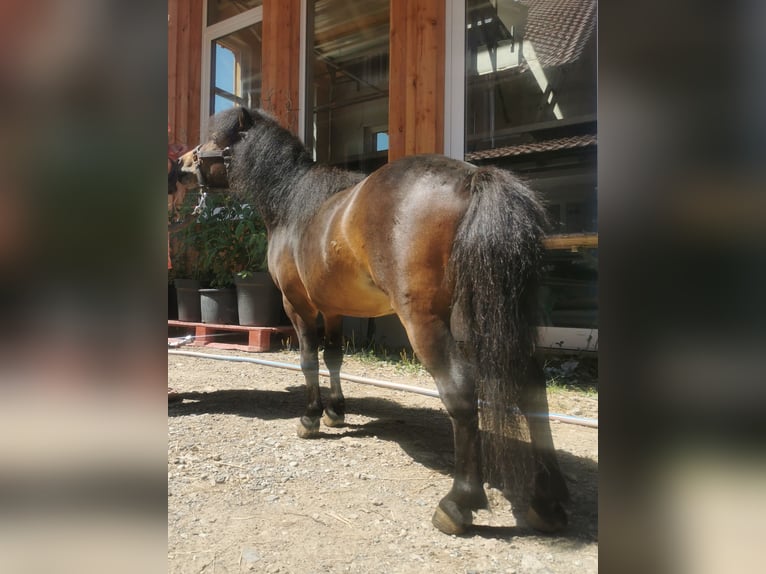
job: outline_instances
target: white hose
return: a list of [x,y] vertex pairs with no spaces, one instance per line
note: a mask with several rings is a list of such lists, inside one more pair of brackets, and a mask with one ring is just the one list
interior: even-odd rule
[[[293,364],[231,355],[222,355],[190,351],[169,350],[167,354],[236,362],[252,363],[270,367],[279,368],[301,372],[301,366]],[[436,390],[374,379],[341,373],[339,378],[353,383],[364,384],[390,389],[419,394],[439,399],[439,394]],[[598,428],[598,420],[554,413],[534,415],[529,416],[546,416],[551,420],[556,420],[563,423],[572,424],[594,428]],[[331,376],[328,370],[320,369],[319,374],[326,377]]]

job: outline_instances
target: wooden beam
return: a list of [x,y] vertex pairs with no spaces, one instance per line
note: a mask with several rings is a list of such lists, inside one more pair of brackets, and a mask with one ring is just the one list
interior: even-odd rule
[[553,235],[545,238],[543,241],[545,248],[551,250],[559,250],[570,249],[575,250],[579,248],[598,248],[598,233],[583,234]]
[[189,109],[188,88],[190,84],[189,67],[190,58],[189,49],[189,30],[191,17],[190,12],[190,4],[182,1],[179,5],[178,19],[177,74],[175,100],[177,122],[175,138],[178,143],[188,144],[189,140],[188,127]]
[[408,155],[420,153],[443,153],[443,139],[445,43],[445,5],[443,0],[391,0],[389,108],[389,161]]
[[416,133],[421,136],[414,139],[414,153],[422,153],[443,152],[444,81],[445,26],[444,1],[432,1],[418,5],[416,47],[416,60],[426,62],[419,70],[420,83],[416,92],[415,103],[416,108],[415,119]]
[[300,109],[299,94],[300,36],[300,0],[263,0],[262,93],[261,107],[273,114],[284,127],[297,134]]
[[186,88],[188,96],[187,137],[186,145],[193,146],[200,142],[201,88],[202,47],[203,11],[203,0],[190,0],[190,19],[188,48],[189,52],[189,83]]
[[[384,10],[376,13],[356,17],[352,19],[346,19],[332,23],[324,28],[315,32],[315,41],[320,44],[332,41],[349,35],[357,31],[364,30],[377,27],[386,22],[389,16],[388,10]],[[343,15],[347,18],[347,14]]]
[[175,140],[175,135],[177,131],[177,123],[175,100],[175,95],[177,92],[177,59],[178,37],[178,0],[168,0],[168,107],[169,143],[177,143]]
[[199,142],[201,88],[200,84],[201,70],[201,63],[203,8],[203,0],[168,0],[168,121],[171,130],[169,143],[175,143],[187,145],[194,145]]
[[406,69],[404,64],[407,52],[405,46],[407,35],[406,25],[407,21],[407,3],[402,0],[391,0],[390,44],[389,53],[389,149],[388,161],[392,161],[405,155],[406,105]]

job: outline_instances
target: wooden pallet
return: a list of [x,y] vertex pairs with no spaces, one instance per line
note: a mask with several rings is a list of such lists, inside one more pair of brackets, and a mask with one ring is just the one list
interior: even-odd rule
[[[297,340],[293,326],[263,327],[201,323],[175,320],[168,320],[168,326],[185,331],[188,334],[193,334],[195,338],[191,345],[231,350],[239,350],[253,352],[266,352],[272,349],[272,340],[281,346],[285,340],[289,339],[294,345]],[[225,337],[228,333],[232,337]]]

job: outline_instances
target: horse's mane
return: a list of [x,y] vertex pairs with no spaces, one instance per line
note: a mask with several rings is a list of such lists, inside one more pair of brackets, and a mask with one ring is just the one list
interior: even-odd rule
[[312,216],[329,196],[354,185],[364,178],[364,174],[346,171],[316,164],[300,139],[283,127],[270,115],[260,110],[247,110],[235,108],[215,115],[211,130],[211,136],[219,146],[236,140],[235,134],[241,138],[233,147],[229,178],[231,190],[253,201],[269,226],[302,223]]

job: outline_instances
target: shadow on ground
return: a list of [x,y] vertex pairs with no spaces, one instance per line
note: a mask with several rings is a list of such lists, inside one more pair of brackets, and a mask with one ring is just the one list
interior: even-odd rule
[[[392,400],[374,397],[346,397],[347,413],[361,414],[374,419],[362,425],[347,424],[341,433],[320,432],[315,440],[337,440],[344,437],[375,437],[398,444],[415,462],[446,476],[451,475],[454,463],[452,429],[447,415],[435,399],[433,408],[408,407]],[[293,386],[280,391],[242,389],[179,393],[183,402],[168,405],[168,416],[173,417],[204,414],[227,414],[264,420],[293,419],[297,420],[305,407],[306,394],[304,386]],[[570,489],[571,501],[568,506],[569,526],[556,536],[568,539],[572,542],[588,542],[597,540],[598,522],[598,464],[592,460],[558,449],[557,455]],[[469,534],[490,538],[505,538],[521,536],[541,536],[538,532],[522,525],[514,527],[475,526]],[[515,509],[526,508],[526,498],[518,492],[509,492],[507,497]],[[516,518],[523,524],[521,510]],[[594,432],[583,428],[583,432]]]

